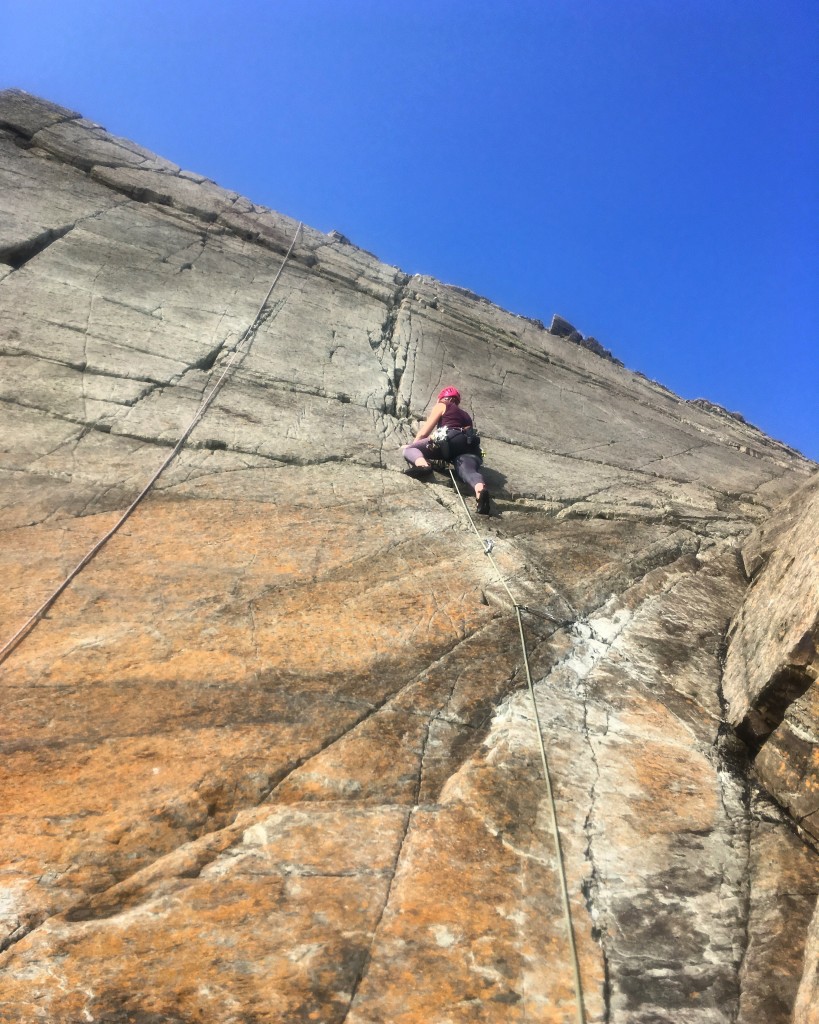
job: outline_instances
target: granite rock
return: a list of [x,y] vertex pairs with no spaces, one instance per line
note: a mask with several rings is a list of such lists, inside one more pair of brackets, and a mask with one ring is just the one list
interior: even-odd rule
[[804,960],[802,979],[797,995],[793,1016],[794,1024],[815,1024],[819,1019],[819,907],[817,905],[809,931]]
[[549,332],[554,335],[560,337],[569,337],[580,334],[575,327],[568,321],[557,314],[554,314],[549,327]]
[[819,478],[815,478],[795,495],[802,515],[794,516],[794,500],[771,518],[784,524],[781,531],[769,526],[762,538],[758,533],[749,540],[746,562],[761,565],[731,628],[723,684],[729,722],[739,727],[754,756],[754,773],[819,847],[819,618],[819,553],[815,544],[819,531]]
[[[147,498],[2,665],[2,866],[0,870],[0,1018],[4,1022],[297,1022],[397,1024],[576,1020],[572,968],[534,713],[537,707],[551,770],[587,1022],[783,1023],[814,1006],[819,856],[791,816],[802,812],[733,730],[768,684],[721,685],[728,625],[735,657],[767,574],[774,576],[805,501],[792,499],[789,529],[766,529],[775,508],[809,481],[816,466],[748,424],[696,403],[464,290],[388,267],[344,238],[303,227],[263,318],[207,413]],[[0,94],[0,425],[1,623],[10,637],[126,509],[173,447],[252,322],[299,225],[47,102],[13,91]],[[446,474],[419,483],[403,476],[400,450],[442,384],[457,383],[482,435],[495,513],[473,529]],[[799,608],[778,602],[786,632],[759,676],[791,653]],[[795,704],[783,745],[789,759],[816,708]],[[755,544],[767,563],[749,592],[741,545]],[[522,611],[535,703],[528,692],[511,592]]]

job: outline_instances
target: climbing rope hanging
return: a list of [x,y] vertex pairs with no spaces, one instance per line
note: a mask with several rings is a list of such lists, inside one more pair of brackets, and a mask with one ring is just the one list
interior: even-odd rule
[[219,392],[237,361],[246,355],[261,321],[269,299],[292,253],[302,227],[300,222],[273,280],[252,321],[240,336],[228,361],[219,377],[209,392],[204,395],[195,413],[170,453],[112,528],[93,545],[74,568],[19,630],[0,649],[0,665],[30,633],[71,583],[124,524],[151,490],[159,478],[183,448],[188,438]]
[[530,667],[521,611],[531,611],[516,600],[492,554],[493,543],[481,537],[457,483],[453,469],[449,467],[449,472],[455,491],[459,498],[471,527],[480,543],[484,554],[490,561],[513,606],[519,631],[524,669],[533,710],[549,806],[556,861],[560,883],[561,899],[573,971],[577,1024],[585,1024],[585,1020],[579,962],[572,922],[568,889],[557,818],[557,811],[553,793],[552,782]]

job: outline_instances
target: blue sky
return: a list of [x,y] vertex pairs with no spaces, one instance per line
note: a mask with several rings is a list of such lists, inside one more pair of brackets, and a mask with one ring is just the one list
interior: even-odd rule
[[0,87],[17,86],[62,104],[219,183],[325,231],[336,228],[389,263],[469,288],[515,312],[546,321],[556,311],[610,348],[624,363],[689,398],[706,397],[740,413],[770,434],[819,460],[819,131],[819,7],[814,0],[305,0],[166,1],[0,0]]

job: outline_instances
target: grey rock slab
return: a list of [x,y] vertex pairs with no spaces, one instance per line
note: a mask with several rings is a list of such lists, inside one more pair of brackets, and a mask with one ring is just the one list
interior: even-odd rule
[[58,123],[42,128],[32,137],[35,146],[64,161],[83,170],[90,170],[95,165],[145,167],[178,173],[178,166],[127,140],[109,134],[104,128],[83,118]]
[[[35,242],[42,248],[46,247],[49,231],[55,238],[80,222],[116,205],[121,199],[109,191],[89,181],[84,174],[51,164],[19,149],[0,131],[0,255],[6,260],[16,258],[19,263],[28,257],[24,250]],[[20,203],[18,197],[21,189],[25,191],[25,203]],[[66,187],[66,177],[71,178],[70,187]]]
[[[30,265],[7,277],[0,289],[0,337],[4,350],[60,359],[67,362],[81,362],[85,332],[90,312],[90,296],[82,289],[60,280],[47,280],[35,273]],[[40,255],[39,260],[44,261],[46,255]]]
[[787,496],[776,508],[774,513],[758,526],[746,540],[742,547],[742,556],[746,572],[750,578],[754,578],[764,566],[785,537],[801,517],[814,492],[819,489],[819,474],[807,474],[803,486],[794,490],[792,484],[788,487]]
[[[587,456],[565,457],[516,444],[489,438],[482,444],[486,451],[485,470],[492,493],[547,502],[561,519],[602,517],[647,522],[666,521],[695,526],[705,530],[714,524],[733,519],[760,521],[768,514],[765,506],[726,498],[716,490],[693,483],[681,483],[610,465]],[[748,534],[750,525],[738,523],[739,532]]]
[[[234,384],[221,392],[190,439],[193,446],[206,442],[249,454],[295,463],[334,462],[348,459],[368,465],[380,465],[382,445],[379,435],[377,414],[360,406],[286,388],[268,387],[263,393]],[[172,395],[157,391],[116,419],[112,431],[130,436],[172,444],[178,439],[198,408],[201,395],[195,392],[184,393],[178,388]],[[328,417],[333,419],[332,428],[327,427]]]
[[724,449],[712,443],[705,443],[681,452],[672,452],[665,455],[659,460],[644,463],[639,467],[645,471],[655,471],[660,474],[684,481],[702,482],[708,486],[716,487],[729,494],[745,495],[753,493],[761,486],[780,474],[779,467],[768,462],[738,452],[727,457]]
[[602,605],[615,593],[619,593],[654,568],[675,561],[683,554],[696,552],[700,544],[694,533],[658,523],[598,519],[578,521],[549,518],[531,511],[527,513],[506,513],[498,533],[497,546],[511,542],[529,567],[537,566],[542,576],[563,594],[573,610],[573,617],[581,616]]
[[784,674],[797,673],[815,681],[819,669],[819,554],[815,543],[819,532],[819,487],[814,484],[802,491],[804,503],[801,515],[779,539],[763,570],[758,575],[734,624],[726,661],[724,689],[729,708],[729,720],[736,725],[744,720],[765,690]]
[[[9,349],[44,355],[87,366],[97,372],[165,381],[178,376],[193,364],[207,358],[217,345],[236,336],[250,324],[266,289],[261,281],[252,281],[240,291],[240,280],[225,274],[219,282],[195,272],[181,273],[160,259],[153,260],[142,249],[105,240],[98,233],[78,229],[4,283],[0,299],[0,316],[7,325],[2,335]],[[176,232],[168,247],[170,252],[191,245],[190,234]],[[16,309],[24,310],[23,322],[11,312]]]
[[395,268],[385,265],[370,253],[352,246],[339,244],[316,230],[274,211],[239,198],[230,208],[218,217],[217,226],[242,239],[274,250],[282,255],[287,252],[298,231],[298,243],[291,256],[292,263],[309,269],[329,281],[341,281],[355,286],[358,291],[384,303],[390,303],[407,278]]
[[17,89],[0,90],[0,125],[7,125],[29,138],[43,128],[68,120],[79,119],[82,115],[68,109]]
[[53,415],[47,415],[38,410],[30,409],[4,399],[0,404],[0,416],[2,420],[2,449],[0,453],[0,464],[3,468],[23,472],[33,470],[36,474],[38,461],[53,451],[77,440],[83,432],[81,426]]
[[16,356],[0,356],[0,398],[48,413],[54,413],[82,424],[98,423],[100,418],[93,403],[131,405],[152,388],[150,384],[118,377],[87,373],[64,363],[22,355]]
[[179,176],[136,167],[121,168],[96,167],[91,170],[91,177],[140,202],[148,202],[164,206],[171,206],[186,213],[192,214],[202,221],[213,222],[223,213],[230,209],[239,196],[207,181],[195,182]]
[[[69,422],[54,419],[36,410],[8,407],[4,403],[0,408],[0,416],[5,434],[13,443],[17,434],[26,431],[44,440],[37,450],[19,440],[14,450],[26,464],[24,470],[10,452],[5,457],[8,467],[3,482],[3,495],[0,507],[0,527],[7,529],[51,519],[71,519],[127,507],[162,463],[170,450],[170,444],[162,446],[97,430],[86,431]],[[213,452],[189,452],[168,469],[167,485],[183,480]],[[20,535],[9,540],[10,548],[20,553],[28,542]]]
[[[775,508],[782,505],[794,492],[809,482],[814,472],[810,464],[802,466],[796,465],[790,470],[784,472],[759,488],[754,496],[756,500],[764,502],[766,506]],[[755,570],[749,562],[746,569],[752,576]]]
[[411,327],[406,341],[406,369],[398,392],[398,401],[422,418],[440,387],[451,379],[461,381],[461,389],[483,435],[532,449],[594,459],[610,465],[736,492],[750,491],[781,473],[784,455],[777,453],[776,459],[755,458],[733,447],[711,443],[716,439],[652,404],[636,405],[626,370],[619,379],[582,375],[580,368],[532,359],[510,341],[508,329],[493,330],[485,324],[480,332],[444,304],[412,311]]
[[[127,266],[132,262],[138,265],[163,264],[178,272],[182,263],[193,253],[201,254],[203,247],[217,237],[211,229],[192,218],[176,215],[167,210],[117,197],[117,203],[105,216],[85,223],[84,228],[97,237],[84,240],[88,247],[86,273],[91,269],[100,256],[107,260],[106,252],[118,254],[112,265],[121,264]],[[218,242],[215,246],[222,255],[223,263],[218,267],[212,266],[211,271],[221,277],[232,275],[234,267],[239,264],[247,274],[250,269],[248,260],[241,261],[241,246]]]
[[[103,373],[168,380],[185,371],[186,364],[167,357],[170,352],[179,353],[189,366],[207,356],[220,341],[230,342],[250,323],[279,265],[271,266],[267,278],[260,278],[257,263],[249,279],[239,275],[248,270],[241,243],[209,240],[201,246],[188,228],[164,224],[153,212],[138,210],[121,211],[94,223],[90,238],[81,231],[50,251],[33,270],[16,281],[14,289],[3,296],[8,307],[40,308],[60,326],[87,333],[86,340],[71,339],[71,351],[64,356]],[[260,373],[272,381],[302,378],[304,385],[382,408],[390,387],[372,350],[370,338],[379,337],[385,312],[381,304],[349,286],[330,286],[313,276],[293,278],[292,270],[270,312],[275,328],[272,344],[266,346],[264,329],[243,369],[246,374]],[[173,254],[190,254],[198,258],[191,270],[181,274],[165,261]],[[145,259],[151,248],[139,245],[139,229],[149,236],[160,260]],[[30,332],[21,332],[18,323],[13,329],[27,351],[37,350],[30,342]],[[218,283],[222,278],[224,305],[219,309]],[[369,321],[360,318],[368,303],[372,311]],[[219,257],[211,254],[214,244],[219,247]],[[232,255],[237,275],[230,274]],[[312,326],[305,338],[304,323]],[[156,250],[164,234],[168,240]]]
[[279,290],[274,298],[270,317],[258,333],[247,358],[242,361],[241,372],[243,379],[253,378],[261,389],[267,381],[282,385],[289,383],[329,395],[340,395],[353,402],[384,410],[390,387],[387,377],[373,350],[370,339],[379,338],[386,311],[382,303],[346,284],[325,281],[320,277],[307,275],[299,269],[282,275]]

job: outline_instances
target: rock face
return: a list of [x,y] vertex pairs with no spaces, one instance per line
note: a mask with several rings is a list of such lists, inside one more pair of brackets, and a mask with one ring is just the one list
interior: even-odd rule
[[[741,551],[752,585],[732,625],[723,681],[728,721],[739,727],[753,759],[753,776],[786,809],[803,836],[819,849],[819,622],[819,552],[815,543],[819,532],[819,480],[815,479],[794,494],[772,519],[753,532]],[[815,916],[807,946],[804,973],[794,1017],[795,1021],[819,1022],[819,911]]]
[[[755,758],[755,771],[760,780],[819,846],[819,619],[819,480],[814,481],[795,496],[804,509],[802,515],[779,535],[770,536],[772,529],[756,532],[742,552],[747,566],[765,565],[752,581],[751,589],[732,627],[724,678],[724,690],[728,705],[728,720],[741,729]],[[788,523],[787,514],[774,521]]]
[[[807,941],[819,880],[802,741],[818,720],[807,688],[763,739],[732,730],[766,705],[771,680],[807,661],[796,634],[808,622],[816,590],[788,587],[816,509],[797,495],[816,467],[746,423],[695,403],[465,291],[395,270],[337,236],[303,228],[262,319],[216,399],[150,495],[3,664],[0,1018],[3,1022],[493,1022],[576,1021],[575,991],[536,726],[507,586],[520,604],[541,728],[549,757],[587,1022],[775,1022],[816,1020],[817,923]],[[255,316],[298,226],[49,103],[13,91],[0,94],[0,328],[3,483],[0,618],[11,636],[116,520],[167,456]],[[421,484],[402,475],[400,449],[440,386],[457,382],[483,436],[494,515],[473,530],[447,475]],[[766,654],[764,612],[773,605],[783,630]],[[764,564],[750,590],[740,550]],[[482,551],[490,539],[503,583]],[[729,676],[720,688],[730,622]],[[789,498],[779,529],[771,510]]]

